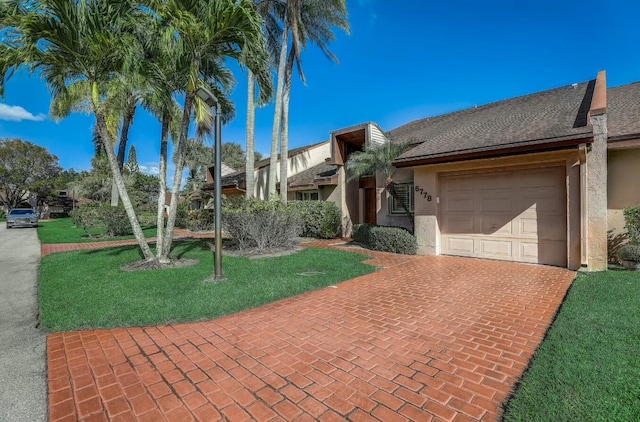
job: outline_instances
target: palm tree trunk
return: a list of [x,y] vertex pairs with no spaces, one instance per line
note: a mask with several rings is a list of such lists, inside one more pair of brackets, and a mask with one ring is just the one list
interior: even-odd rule
[[276,193],[277,155],[277,151],[280,128],[282,120],[282,105],[285,77],[285,72],[287,56],[288,40],[287,13],[285,13],[282,43],[279,60],[277,79],[277,85],[275,103],[274,119],[271,144],[270,167],[269,171],[268,190],[268,197]]
[[411,226],[411,233],[415,233],[414,219],[413,215],[409,209],[405,201],[399,196],[395,187],[395,183],[392,179],[387,179],[385,189],[392,195],[395,200],[399,202],[408,218]]
[[155,259],[147,243],[127,192],[121,172],[118,166],[117,159],[113,149],[110,136],[107,129],[106,120],[103,114],[99,111],[94,102],[94,112],[96,117],[97,125],[104,143],[106,152],[115,183],[117,187],[125,210],[129,219],[135,237],[139,245],[145,260],[150,261]]
[[288,198],[288,125],[289,107],[291,87],[293,66],[294,62],[294,55],[293,52],[289,54],[285,71],[285,83],[282,102],[281,137],[280,158],[280,188],[281,202],[286,205]]
[[245,168],[246,186],[245,198],[250,198],[254,196],[254,186],[255,150],[255,78],[250,69],[248,72],[248,91],[246,131],[246,164]]
[[166,263],[166,259],[164,257],[164,243],[166,235],[164,220],[166,197],[167,162],[168,146],[169,120],[168,116],[164,115],[162,120],[160,152],[159,167],[159,188],[157,208],[157,230],[156,255],[160,263]]
[[184,166],[183,148],[187,138],[191,116],[191,111],[195,94],[187,92],[185,99],[180,136],[174,152],[176,164],[173,183],[172,193],[166,227],[166,235],[164,244],[163,255],[159,258],[163,260],[168,259],[174,235],[175,221],[177,213],[177,207]]
[[[132,124],[135,112],[135,104],[134,102],[133,107],[129,106],[124,116],[118,148],[117,161],[121,173],[123,169],[127,143],[131,124]],[[111,206],[117,207],[119,202],[118,190],[114,180],[112,185]]]

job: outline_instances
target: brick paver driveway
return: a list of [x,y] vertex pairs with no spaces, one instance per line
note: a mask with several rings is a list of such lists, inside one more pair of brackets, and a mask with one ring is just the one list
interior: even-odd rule
[[49,402],[51,421],[96,420],[202,421],[349,420],[494,420],[500,416],[501,407],[543,337],[575,274],[560,268],[451,257],[412,257],[373,253],[375,263],[389,268],[341,284],[212,321],[156,327],[77,332],[51,335],[48,340]]

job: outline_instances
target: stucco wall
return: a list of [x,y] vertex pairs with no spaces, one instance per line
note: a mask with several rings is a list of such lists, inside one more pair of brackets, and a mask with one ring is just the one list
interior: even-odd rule
[[[310,148],[303,152],[290,157],[288,160],[289,165],[288,172],[289,177],[299,173],[309,168],[320,164],[330,157],[331,151],[331,146],[329,140]],[[255,171],[255,196],[262,199],[266,198],[266,193],[268,184],[269,168],[268,165]],[[277,181],[279,181],[280,171],[280,160],[277,161],[276,172]]]
[[623,209],[626,207],[640,204],[640,187],[638,184],[640,180],[640,149],[632,149],[610,150],[608,153],[608,172],[607,187],[608,229],[613,235],[625,232],[624,227]]

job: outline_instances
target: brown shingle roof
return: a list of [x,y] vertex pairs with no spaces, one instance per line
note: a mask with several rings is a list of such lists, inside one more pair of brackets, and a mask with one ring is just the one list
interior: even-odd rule
[[587,115],[591,101],[595,81],[588,81],[551,90],[510,99],[439,116],[414,121],[389,132],[390,138],[395,142],[408,142],[417,145],[398,158],[398,163],[434,157],[442,157],[479,151],[498,150],[526,145],[533,145],[590,136],[591,128],[587,123]]
[[638,136],[640,133],[640,82],[607,89],[607,118],[608,136],[610,140],[632,136]]
[[310,186],[324,180],[329,180],[337,174],[337,166],[332,164],[322,163],[321,164],[314,166],[288,178],[289,185],[292,187],[299,186]]

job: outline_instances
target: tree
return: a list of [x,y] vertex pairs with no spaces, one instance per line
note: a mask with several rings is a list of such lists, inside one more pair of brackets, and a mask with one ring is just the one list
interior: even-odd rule
[[[335,40],[333,26],[348,32],[349,27],[345,0],[287,0],[283,18],[283,26],[282,43],[278,63],[278,75],[271,151],[272,155],[269,182],[269,193],[275,193],[275,169],[278,138],[280,142],[280,193],[281,199],[285,204],[287,200],[288,158],[288,114],[293,66],[297,63],[298,72],[302,81],[306,82],[301,63],[301,54],[309,40],[317,45],[330,60],[337,62],[337,57],[329,51],[327,43]],[[291,32],[291,51],[287,55],[289,32]]]
[[[263,156],[255,151],[255,119],[256,97],[255,93],[256,83],[253,73],[249,69],[247,80],[248,85],[247,94],[246,143],[246,161],[245,165],[246,183],[246,198],[254,197],[255,191],[255,183],[254,176],[255,162],[261,159]],[[281,5],[280,0],[260,0],[256,2],[258,12],[262,18],[262,28],[270,55],[271,59],[275,62],[276,58],[280,50],[280,46],[282,31],[278,23],[277,12],[277,6]],[[258,102],[258,106],[262,106],[265,102]]]
[[54,97],[59,94],[65,95],[76,83],[82,82],[90,91],[89,110],[95,115],[97,131],[104,146],[109,165],[134,234],[145,260],[152,261],[154,257],[146,241],[128,194],[114,150],[114,140],[117,136],[119,117],[117,108],[112,105],[107,90],[109,83],[131,65],[132,53],[138,45],[134,36],[127,29],[137,9],[132,1],[114,0],[90,1],[43,0],[36,2],[25,0],[12,0],[3,4],[2,15],[6,35],[0,43],[0,94],[3,94],[5,78],[10,77],[17,68],[24,67],[31,73],[39,72]]
[[44,148],[16,138],[0,139],[0,203],[9,209],[14,208],[31,194],[43,193],[51,190],[56,179],[62,170],[58,163],[58,158],[50,153]]
[[241,145],[237,143],[230,142],[228,143],[223,143],[221,147],[222,156],[221,159],[223,163],[234,169],[240,169],[245,166],[246,157],[245,153],[242,149]]
[[139,171],[139,166],[137,161],[137,157],[136,150],[134,145],[133,144],[130,148],[128,157],[124,168],[131,174],[140,172]]
[[349,180],[357,179],[363,176],[372,175],[379,175],[384,178],[385,188],[402,207],[409,220],[413,233],[414,229],[414,222],[413,215],[403,198],[397,193],[394,181],[392,177],[395,171],[393,161],[409,148],[409,144],[386,142],[385,144],[371,147],[366,147],[364,151],[358,151],[351,153],[348,157],[346,164],[346,168]]

